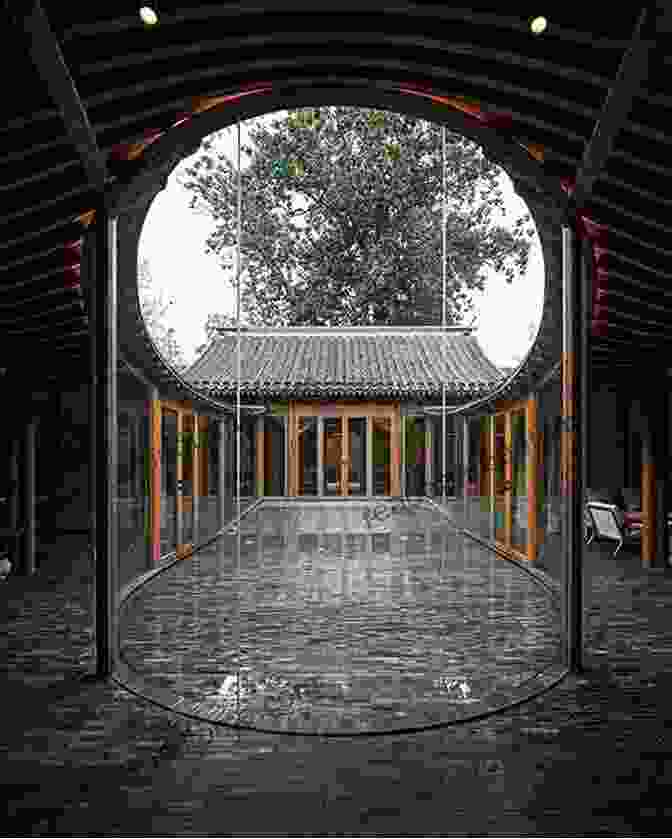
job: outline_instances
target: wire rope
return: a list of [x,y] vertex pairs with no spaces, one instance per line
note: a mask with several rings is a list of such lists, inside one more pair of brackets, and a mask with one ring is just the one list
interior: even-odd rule
[[241,545],[242,533],[241,510],[241,243],[242,227],[241,223],[242,209],[241,170],[241,147],[240,120],[237,124],[237,229],[236,252],[236,324],[237,330],[236,353],[236,483],[237,508],[236,586],[239,605],[236,625],[237,629],[236,690],[237,694],[236,709],[239,718],[240,712],[240,674],[241,660],[240,621],[241,617],[240,602],[241,591],[240,580]]
[[[443,339],[442,341],[444,360],[446,356],[446,338],[447,316],[446,308],[447,274],[447,225],[446,202],[446,168],[445,164],[446,148],[446,128],[443,124],[442,129],[442,331]],[[446,501],[446,457],[447,453],[446,438],[446,389],[445,374],[442,374],[442,503],[445,509]]]

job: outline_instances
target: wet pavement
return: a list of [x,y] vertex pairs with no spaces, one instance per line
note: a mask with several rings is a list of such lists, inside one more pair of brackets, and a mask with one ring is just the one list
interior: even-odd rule
[[550,591],[521,569],[457,533],[437,508],[423,504],[299,503],[263,504],[243,519],[240,537],[227,536],[151,580],[130,600],[121,618],[121,658],[128,668],[129,684],[148,696],[167,690],[180,700],[180,708],[210,720],[266,730],[331,733],[392,731],[455,721],[505,706],[557,679],[561,673],[560,615]]
[[41,543],[39,571],[33,578],[10,577],[0,588],[0,644],[3,675],[0,723],[0,782],[4,834],[57,836],[392,835],[669,836],[672,766],[672,571],[640,569],[636,552],[624,548],[613,561],[613,545],[591,544],[585,565],[586,671],[582,678],[570,678],[543,695],[488,718],[417,733],[332,738],[256,732],[185,721],[109,682],[83,684],[79,678],[91,665],[93,571],[84,536],[63,535]]

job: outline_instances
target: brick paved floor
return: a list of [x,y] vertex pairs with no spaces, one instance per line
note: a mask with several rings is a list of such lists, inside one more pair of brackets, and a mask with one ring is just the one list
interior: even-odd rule
[[184,701],[179,707],[218,720],[275,731],[339,732],[392,731],[474,716],[516,700],[561,674],[560,614],[551,592],[533,577],[469,539],[468,544],[436,509],[426,505],[348,503],[263,505],[244,518],[240,547],[234,535],[221,539],[186,562],[180,562],[145,585],[122,612],[121,655],[133,675],[142,675],[141,693],[152,685],[169,688]]
[[672,634],[670,618],[672,579],[668,571],[645,573],[639,569],[635,554],[625,550],[612,562],[609,548],[591,545],[586,572],[587,672],[535,700],[479,722],[416,734],[334,739],[213,729],[204,724],[171,726],[171,716],[109,684],[81,684],[78,680],[90,641],[91,574],[84,536],[62,536],[54,544],[42,546],[44,559],[34,579],[10,578],[0,588],[0,627],[4,667],[0,737],[5,835],[553,835],[669,835],[672,747]]

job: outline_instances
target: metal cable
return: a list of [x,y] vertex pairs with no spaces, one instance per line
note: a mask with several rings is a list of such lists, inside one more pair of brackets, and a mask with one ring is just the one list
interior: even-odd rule
[[[442,317],[444,360],[446,356],[446,334],[447,318],[446,305],[447,277],[446,273],[447,247],[446,180],[446,168],[445,164],[446,146],[446,128],[443,124],[442,129]],[[442,501],[444,508],[446,504],[446,396],[445,373],[442,377]]]

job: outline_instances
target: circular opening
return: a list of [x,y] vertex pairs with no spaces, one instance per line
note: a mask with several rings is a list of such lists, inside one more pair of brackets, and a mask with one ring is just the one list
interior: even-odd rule
[[[241,122],[243,324],[254,326],[324,326],[401,325],[412,307],[424,307],[415,325],[441,325],[442,266],[441,147],[441,125],[388,110],[325,107],[290,111],[275,111]],[[527,206],[502,168],[492,163],[478,143],[448,129],[446,162],[448,201],[448,324],[474,326],[476,338],[493,365],[508,372],[519,364],[535,338],[543,307],[544,271],[541,244]],[[216,326],[234,326],[236,309],[236,241],[237,134],[235,125],[205,137],[198,151],[178,164],[147,213],[139,245],[141,291],[151,283],[165,313],[164,344],[172,362],[178,359],[177,344],[183,349],[182,366],[192,364],[215,335]],[[339,295],[328,296],[324,276],[346,261],[356,270]],[[482,252],[494,253],[502,239],[485,232],[499,229],[511,238],[508,248],[500,248],[502,260],[471,258],[477,231],[482,230]],[[413,258],[417,269],[408,274],[414,282],[396,282],[394,268],[384,260],[393,255],[400,270]],[[367,272],[379,284],[370,296],[355,287]],[[335,258],[314,270],[321,239]],[[514,241],[530,245],[526,270],[521,269]],[[322,212],[313,200],[322,197],[336,209]],[[415,155],[415,145],[426,131],[424,155]],[[298,299],[285,291],[296,286],[308,291]],[[304,316],[298,309],[305,299],[315,303]],[[347,249],[347,232],[356,228],[359,234]],[[423,262],[415,251],[427,245],[428,259]],[[373,312],[374,303],[389,303],[386,312]],[[345,116],[351,123],[345,132],[336,124]],[[264,245],[265,262],[250,242]],[[279,271],[288,283],[274,282]],[[185,190],[186,183],[198,184],[198,189]],[[339,194],[338,206],[328,200]],[[459,235],[464,218],[470,222]]]

